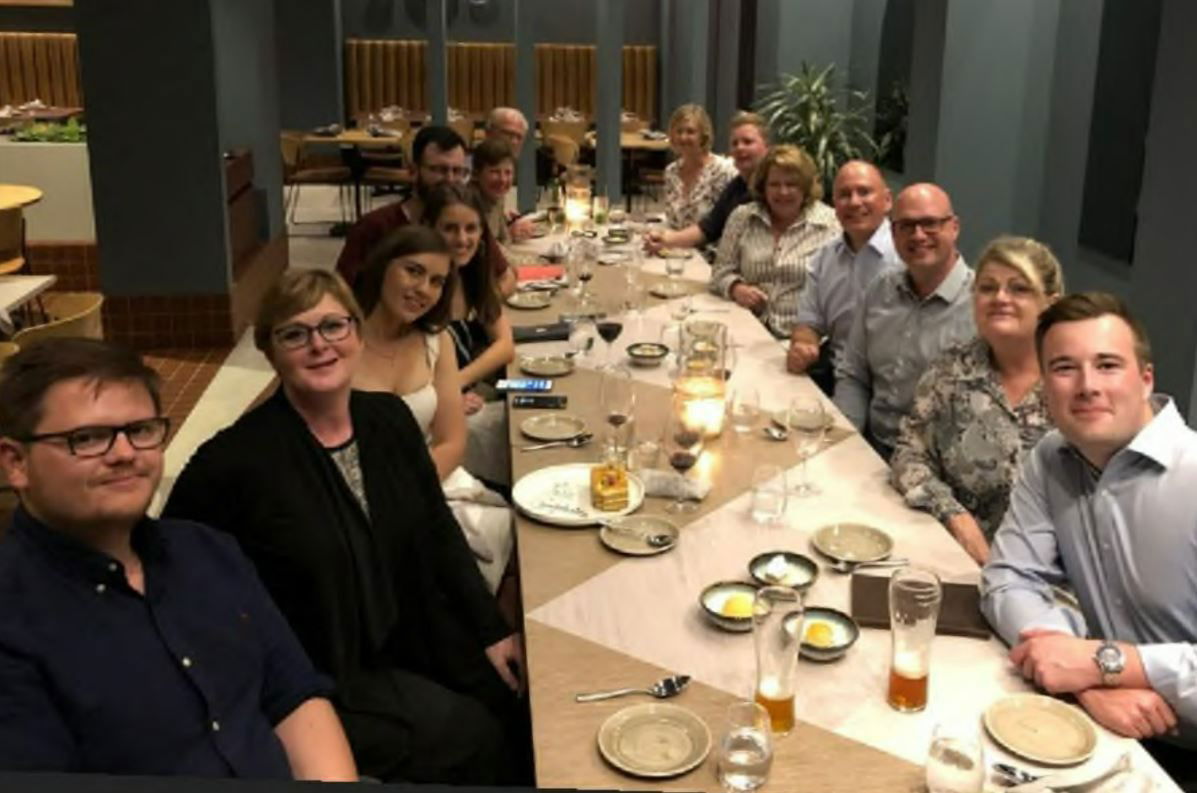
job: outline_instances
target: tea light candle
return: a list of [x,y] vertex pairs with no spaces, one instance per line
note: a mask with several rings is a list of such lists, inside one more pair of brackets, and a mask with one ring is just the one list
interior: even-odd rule
[[726,383],[717,377],[703,376],[680,378],[676,384],[677,391],[683,397],[682,414],[683,418],[688,425],[701,428],[707,438],[718,437],[723,429],[726,412]]

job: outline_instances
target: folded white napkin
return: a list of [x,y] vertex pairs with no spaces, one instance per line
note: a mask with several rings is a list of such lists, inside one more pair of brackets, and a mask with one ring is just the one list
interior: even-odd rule
[[636,472],[645,487],[646,495],[657,497],[680,498],[688,500],[701,501],[709,494],[712,485],[708,482],[685,478],[674,471],[655,469],[643,469]]

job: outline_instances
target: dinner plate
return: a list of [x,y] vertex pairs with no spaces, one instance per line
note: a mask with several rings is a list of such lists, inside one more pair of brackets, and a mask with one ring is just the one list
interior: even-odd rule
[[893,539],[882,530],[862,524],[845,522],[825,526],[818,530],[811,539],[812,544],[819,552],[832,559],[853,562],[878,561],[887,557],[893,552]]
[[606,266],[620,264],[630,261],[631,257],[629,253],[618,251],[608,251],[598,255],[595,260],[601,265]]
[[1079,709],[1052,697],[1035,694],[1015,694],[997,701],[986,710],[983,717],[984,726],[996,742],[1009,751],[1040,764],[1052,766],[1076,765],[1083,762],[1093,755],[1098,739],[1097,732],[1091,720]]
[[553,293],[543,290],[532,291],[516,292],[509,296],[506,301],[507,305],[517,309],[532,310],[540,309],[548,307],[551,303]]
[[688,293],[687,288],[681,283],[674,281],[659,282],[650,287],[649,293],[656,297],[668,299],[682,297]]
[[523,420],[520,424],[520,429],[523,434],[535,440],[548,441],[568,440],[582,434],[586,429],[586,424],[583,419],[572,414],[552,412],[533,415]]
[[512,500],[521,512],[541,522],[562,527],[584,527],[629,514],[638,508],[644,500],[645,492],[643,482],[633,474],[628,475],[629,491],[627,508],[614,511],[601,511],[591,506],[590,491],[590,472],[594,465],[590,463],[570,463],[542,468],[527,474],[515,483],[512,492]]
[[665,778],[680,775],[700,765],[708,755],[712,744],[711,731],[698,716],[686,708],[669,703],[645,703],[627,707],[610,716],[599,728],[597,739],[600,753],[606,761],[616,768],[634,776],[648,778]]
[[[649,556],[664,553],[676,547],[679,531],[673,523],[661,517],[653,515],[629,515],[603,524],[600,529],[599,536],[600,541],[611,550],[627,555],[636,556]],[[659,547],[649,545],[643,537],[657,534],[671,536],[673,543]],[[613,524],[621,530],[614,529],[610,524]]]
[[574,368],[572,359],[561,356],[525,356],[520,359],[519,366],[522,372],[540,377],[558,377],[570,374]]
[[[771,419],[778,427],[787,427],[788,409],[781,409],[771,412]],[[834,423],[834,419],[830,412],[824,412],[824,424],[825,428],[829,428]],[[796,427],[790,426],[791,430]]]

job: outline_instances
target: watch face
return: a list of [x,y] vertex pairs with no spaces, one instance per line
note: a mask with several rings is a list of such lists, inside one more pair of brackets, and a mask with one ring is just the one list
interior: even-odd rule
[[1096,655],[1099,663],[1105,672],[1114,673],[1122,671],[1124,664],[1124,660],[1123,655],[1119,648],[1113,645],[1103,645],[1098,650]]

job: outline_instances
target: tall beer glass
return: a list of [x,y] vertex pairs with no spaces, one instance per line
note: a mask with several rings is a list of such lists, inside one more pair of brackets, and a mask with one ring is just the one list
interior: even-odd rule
[[927,705],[931,643],[935,633],[942,595],[942,589],[938,576],[929,570],[913,567],[903,567],[894,573],[889,584],[889,604],[891,621],[892,655],[887,701],[892,707],[903,712],[922,711]]
[[753,628],[757,667],[755,699],[769,713],[773,734],[786,735],[795,726],[794,705],[799,647],[802,634],[804,609],[800,593],[788,587],[769,586],[759,589],[754,599]]

